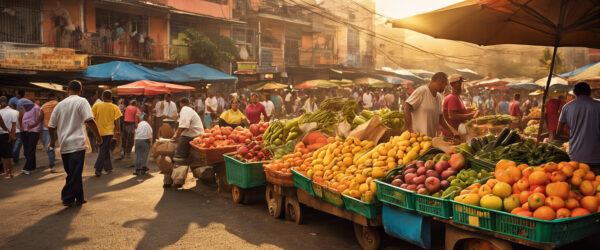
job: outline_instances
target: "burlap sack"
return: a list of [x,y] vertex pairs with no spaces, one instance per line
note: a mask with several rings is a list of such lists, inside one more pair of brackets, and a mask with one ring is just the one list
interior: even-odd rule
[[156,150],[155,148],[156,154],[163,156],[173,156],[175,152],[178,144],[169,140],[160,140],[155,143]]
[[375,143],[378,143],[380,139],[384,134],[384,133],[390,129],[390,128],[384,125],[380,120],[378,116],[374,116],[370,120],[358,126],[348,134],[348,137],[356,138],[362,140],[369,140]]
[[177,166],[174,168],[173,169],[171,177],[172,177],[174,184],[184,184],[187,177],[188,169],[189,171],[189,166],[185,165],[180,165],[182,166]]
[[173,165],[172,160],[169,156],[160,156],[157,162],[158,168],[166,175],[171,175],[173,169]]

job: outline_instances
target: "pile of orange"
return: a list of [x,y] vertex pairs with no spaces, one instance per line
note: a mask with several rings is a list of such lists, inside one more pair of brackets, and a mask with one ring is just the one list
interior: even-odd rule
[[600,211],[600,176],[596,176],[590,169],[587,164],[575,162],[547,163],[536,167],[532,167],[525,164],[517,165],[511,161],[502,160],[497,164],[494,175],[497,181],[506,183],[512,186],[513,196],[518,197],[521,205],[509,212],[517,215],[546,220],[581,216]]
[[306,159],[310,158],[313,154],[306,147],[303,142],[299,142],[295,147],[294,152],[290,154],[285,155],[280,159],[274,161],[264,166],[272,171],[277,172],[288,175],[291,174],[291,167],[298,167],[302,165]]

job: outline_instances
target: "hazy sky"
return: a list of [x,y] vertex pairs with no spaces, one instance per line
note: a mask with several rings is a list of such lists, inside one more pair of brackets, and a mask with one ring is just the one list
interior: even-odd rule
[[392,18],[400,18],[418,14],[430,11],[444,7],[461,1],[463,0],[375,0],[377,12],[384,15],[388,16]]

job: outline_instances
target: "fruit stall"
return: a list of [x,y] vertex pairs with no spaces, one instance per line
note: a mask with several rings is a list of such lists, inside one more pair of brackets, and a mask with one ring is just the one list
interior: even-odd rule
[[383,230],[387,235],[408,241],[424,248],[431,248],[431,223],[439,223],[445,228],[446,248],[453,248],[460,240],[480,239],[497,248],[510,248],[512,244],[541,248],[552,248],[568,244],[600,232],[600,176],[596,176],[586,164],[570,161],[568,154],[560,148],[550,144],[537,142],[510,129],[513,119],[505,116],[493,116],[478,118],[467,125],[471,131],[467,142],[453,147],[447,152],[435,148],[434,138],[403,130],[404,120],[401,112],[385,110],[356,112],[356,103],[335,98],[322,103],[319,110],[293,119],[276,121],[246,130],[242,128],[213,131],[196,141],[198,148],[209,148],[215,145],[235,145],[235,151],[224,155],[227,182],[233,185],[232,194],[235,202],[243,202],[246,194],[252,190],[264,190],[269,215],[278,218],[284,217],[299,224],[303,222],[303,210],[307,207],[354,222],[355,237],[363,249],[378,249]]

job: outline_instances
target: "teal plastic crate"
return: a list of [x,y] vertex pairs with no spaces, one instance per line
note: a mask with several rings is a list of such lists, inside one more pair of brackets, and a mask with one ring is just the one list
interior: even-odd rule
[[249,188],[266,185],[266,177],[264,171],[262,162],[254,163],[244,163],[237,160],[227,155],[224,155],[226,167],[226,175],[228,183],[244,189]]
[[496,225],[495,230],[500,233],[514,237],[540,243],[560,245],[572,242],[600,232],[600,213],[595,213],[583,216],[572,218],[557,219],[551,221],[519,216],[501,211],[496,211],[495,219]]
[[427,195],[415,194],[415,208],[418,212],[438,217],[446,219],[450,219],[452,215],[452,204],[450,200],[446,199],[439,198]]
[[336,190],[326,187],[322,186],[323,195],[322,199],[334,205],[339,207],[343,207],[344,205],[344,200],[342,199],[342,195]]
[[390,205],[402,208],[408,210],[415,210],[415,193],[411,191],[397,187],[379,180],[375,180],[377,187],[377,199],[380,201]]
[[310,179],[293,169],[291,169],[294,186],[303,190],[307,192],[312,196],[315,196],[315,194],[312,187],[312,182]]
[[451,201],[452,203],[453,214],[452,218],[454,222],[465,225],[489,231],[495,231],[495,222],[496,210],[492,210],[481,207],[469,205],[461,203],[455,201]]
[[382,203],[377,201],[371,202],[372,203],[367,203],[349,196],[343,195],[342,194],[342,198],[346,209],[357,213],[364,216],[369,219],[376,219],[378,215],[380,215],[382,211]]

